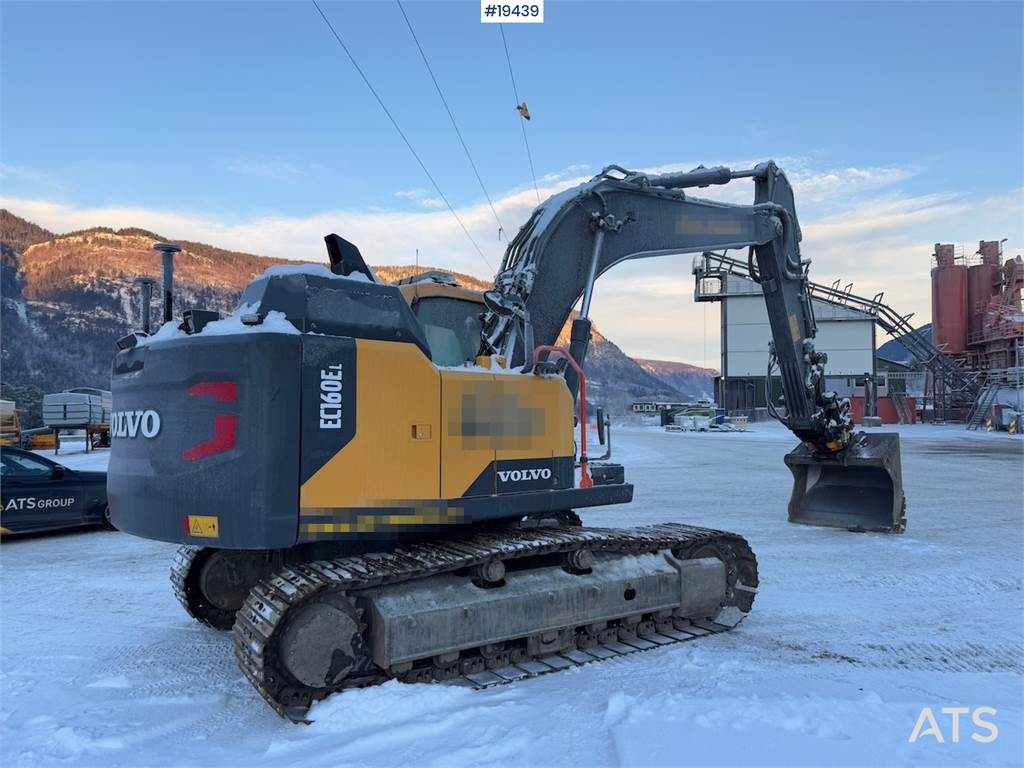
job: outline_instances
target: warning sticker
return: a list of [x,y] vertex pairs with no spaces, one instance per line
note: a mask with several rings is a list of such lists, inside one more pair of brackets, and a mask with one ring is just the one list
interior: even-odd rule
[[205,516],[189,515],[187,518],[189,535],[198,537],[217,538],[219,535],[219,522],[217,516]]

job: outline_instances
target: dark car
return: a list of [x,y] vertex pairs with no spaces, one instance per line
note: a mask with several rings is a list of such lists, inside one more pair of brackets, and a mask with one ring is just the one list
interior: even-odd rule
[[110,528],[106,489],[106,472],[73,470],[27,450],[3,447],[0,451],[0,533],[7,535],[91,525],[100,525]]

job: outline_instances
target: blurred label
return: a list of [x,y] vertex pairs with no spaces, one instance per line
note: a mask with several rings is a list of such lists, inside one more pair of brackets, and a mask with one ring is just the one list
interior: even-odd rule
[[544,0],[535,0],[535,2],[510,4],[490,2],[486,0],[481,0],[481,23],[544,23]]

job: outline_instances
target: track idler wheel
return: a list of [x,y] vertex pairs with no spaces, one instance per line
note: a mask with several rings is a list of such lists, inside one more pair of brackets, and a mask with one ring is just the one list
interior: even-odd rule
[[273,571],[273,560],[269,553],[184,546],[179,549],[171,570],[171,578],[176,594],[188,613],[197,620],[219,630],[230,630],[234,624],[235,614],[256,582]]
[[733,608],[745,614],[749,613],[752,609],[759,581],[756,559],[745,540],[737,538],[731,540],[708,543],[677,553],[677,558],[686,559],[717,558],[724,563],[726,570],[726,592],[724,601],[715,615],[706,617],[711,620],[717,619],[724,609]]
[[372,663],[365,639],[365,626],[360,612],[343,593],[322,595],[299,607],[282,631],[277,644],[277,656],[284,671],[302,685],[314,689],[335,689],[348,678],[361,676],[371,671],[379,672]]

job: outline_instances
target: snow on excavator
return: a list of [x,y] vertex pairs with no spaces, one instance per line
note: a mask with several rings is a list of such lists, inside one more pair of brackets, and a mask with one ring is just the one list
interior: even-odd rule
[[[715,168],[657,177],[614,168],[541,204],[509,245],[492,290],[480,295],[439,278],[381,285],[354,246],[335,235],[326,237],[331,268],[275,267],[249,284],[230,318],[193,309],[152,336],[134,334],[121,340],[112,371],[116,430],[107,481],[113,522],[122,532],[182,544],[171,570],[173,587],[189,614],[214,627],[234,630],[236,656],[245,675],[279,713],[300,721],[311,703],[339,690],[394,678],[411,681],[456,679],[477,686],[496,684],[731,629],[751,610],[758,583],[756,560],[745,540],[736,534],[678,524],[629,529],[585,528],[574,510],[633,500],[621,465],[587,459],[585,363],[594,281],[621,260],[726,248],[749,248],[752,272],[762,285],[772,328],[771,364],[782,376],[785,401],[777,415],[802,441],[785,459],[796,480],[788,516],[795,522],[879,531],[903,531],[904,515],[897,436],[853,434],[848,404],[823,389],[825,355],[814,349],[815,328],[791,187],[774,163],[743,171]],[[756,184],[753,206],[722,204],[689,197],[685,190],[748,177]],[[583,299],[568,350],[552,347],[579,297]],[[579,392],[579,454],[574,438],[574,410]]]

